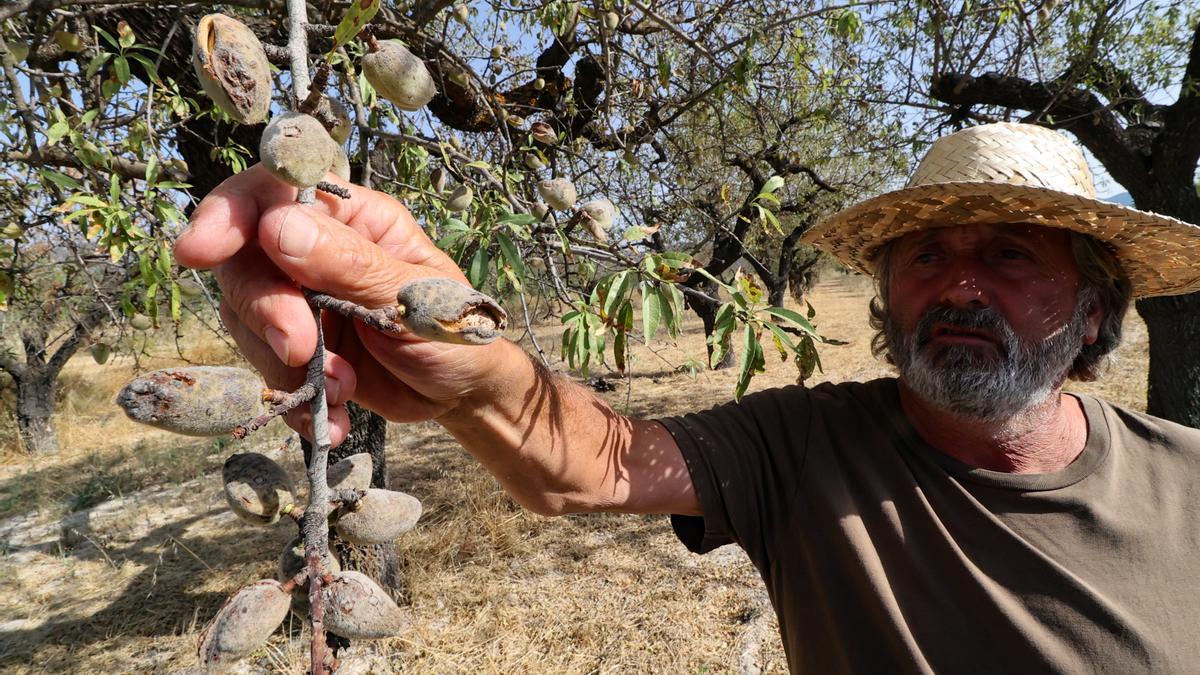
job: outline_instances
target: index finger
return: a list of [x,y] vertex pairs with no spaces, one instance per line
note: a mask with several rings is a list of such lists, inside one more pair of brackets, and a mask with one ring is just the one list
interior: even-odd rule
[[[189,229],[180,235],[175,246],[176,259],[185,267],[212,268],[228,260],[257,236],[262,216],[273,208],[295,202],[297,189],[277,179],[263,165],[256,165],[223,182],[201,201],[193,213]],[[316,203],[309,207],[349,226],[369,241],[377,244],[392,257],[406,262],[431,267],[446,274],[460,274],[458,267],[429,241],[404,205],[390,196],[364,187],[346,183],[329,174],[327,179],[349,190],[351,199],[344,199],[318,191]]]

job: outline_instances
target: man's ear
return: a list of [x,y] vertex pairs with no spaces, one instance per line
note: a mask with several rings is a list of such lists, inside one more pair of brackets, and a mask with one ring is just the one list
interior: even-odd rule
[[1089,305],[1085,321],[1086,323],[1086,329],[1083,341],[1085,345],[1091,345],[1097,342],[1101,325],[1105,317],[1106,312],[1098,297],[1093,297]]

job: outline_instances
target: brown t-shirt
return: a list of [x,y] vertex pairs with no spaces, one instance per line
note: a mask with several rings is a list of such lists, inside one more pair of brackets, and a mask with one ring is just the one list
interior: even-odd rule
[[1017,475],[971,468],[924,443],[904,416],[894,378],[869,382],[769,390],[703,413],[661,420],[681,447],[705,517],[672,517],[677,535],[691,550],[702,553],[732,541],[742,546],[762,575],[777,613],[790,668],[795,672],[1200,672],[1200,431],[1120,408],[1080,395],[1090,430],[1081,456],[1059,473]]

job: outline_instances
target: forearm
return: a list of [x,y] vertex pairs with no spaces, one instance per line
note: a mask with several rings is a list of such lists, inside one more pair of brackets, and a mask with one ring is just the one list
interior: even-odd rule
[[[486,386],[479,389],[453,411],[438,420],[487,468],[519,503],[536,512],[546,514],[602,510],[641,511],[644,506],[631,499],[630,470],[646,457],[630,455],[633,447],[644,448],[648,436],[670,436],[659,424],[619,416],[608,404],[584,388],[552,374],[530,360],[519,347],[507,341],[497,348],[499,364]],[[651,452],[663,450],[663,444],[650,444]]]

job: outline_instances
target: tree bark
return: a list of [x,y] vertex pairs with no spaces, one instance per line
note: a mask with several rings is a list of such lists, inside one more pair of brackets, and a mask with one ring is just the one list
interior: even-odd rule
[[16,390],[16,416],[19,435],[26,453],[38,455],[56,454],[59,450],[59,444],[50,420],[55,408],[55,396],[57,373],[51,373],[45,368],[29,368],[24,377],[15,380]]
[[1200,360],[1197,356],[1195,346],[1200,343],[1200,293],[1187,295],[1144,299],[1137,302],[1137,311],[1146,323],[1149,340],[1149,362],[1147,408],[1149,414],[1200,429]]

